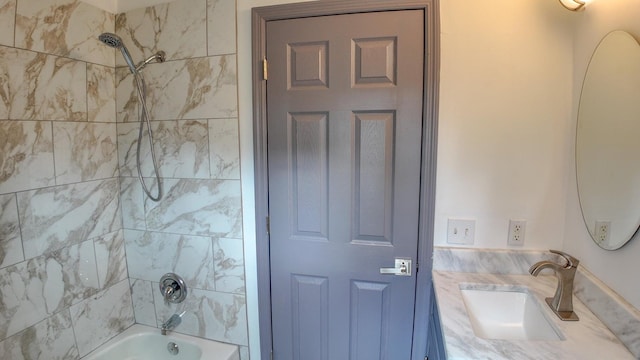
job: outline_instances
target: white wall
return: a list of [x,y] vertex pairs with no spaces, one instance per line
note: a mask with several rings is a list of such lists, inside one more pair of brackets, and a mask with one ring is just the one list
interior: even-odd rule
[[[620,250],[614,251],[607,251],[600,248],[592,241],[585,227],[581,216],[575,183],[575,175],[574,171],[569,171],[570,186],[568,188],[566,213],[565,250],[580,259],[587,268],[637,308],[640,308],[640,283],[637,279],[640,269],[640,240],[638,236]],[[640,0],[593,0],[586,9],[577,16],[574,46],[574,64],[572,133],[575,129],[579,101],[583,78],[592,54],[600,41],[605,35],[614,30],[626,30],[640,40]],[[569,170],[573,170],[574,165],[573,154],[574,139],[571,138],[571,161]]]
[[564,213],[569,161],[569,140],[573,135],[570,121],[572,81],[572,24],[576,14],[565,10],[556,0],[491,0],[487,1],[441,0],[441,71],[438,164],[435,229],[435,245],[446,246],[447,218],[469,218],[476,219],[475,248],[506,248],[509,218],[527,220],[525,248],[542,249],[561,248],[564,229]]

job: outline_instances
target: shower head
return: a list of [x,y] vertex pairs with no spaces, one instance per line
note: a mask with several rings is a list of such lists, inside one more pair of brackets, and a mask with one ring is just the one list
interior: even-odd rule
[[99,40],[108,46],[115,48],[120,50],[131,72],[135,74],[137,70],[129,53],[127,49],[124,45],[121,38],[115,34],[111,33],[104,33],[98,36]]
[[112,33],[104,33],[98,36],[99,40],[105,44],[111,47],[119,49],[120,48],[124,46],[120,37]]

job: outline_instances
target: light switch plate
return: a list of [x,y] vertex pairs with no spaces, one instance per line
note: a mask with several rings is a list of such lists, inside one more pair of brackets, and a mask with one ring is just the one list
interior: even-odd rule
[[475,220],[467,219],[454,219],[450,218],[448,221],[447,239],[447,243],[452,244],[472,245],[474,243],[475,231]]

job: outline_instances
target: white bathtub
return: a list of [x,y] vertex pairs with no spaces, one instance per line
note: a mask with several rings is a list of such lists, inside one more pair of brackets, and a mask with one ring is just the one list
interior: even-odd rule
[[[221,343],[214,341],[184,335],[172,332],[165,336],[160,334],[160,329],[137,324],[132,326],[83,358],[83,360],[111,360],[115,359],[122,360],[240,360],[237,346]],[[171,342],[178,346],[178,353],[174,355],[169,352],[168,347]]]

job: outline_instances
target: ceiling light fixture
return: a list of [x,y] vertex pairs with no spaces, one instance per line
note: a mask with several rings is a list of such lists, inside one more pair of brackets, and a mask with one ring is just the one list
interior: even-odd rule
[[577,11],[583,8],[586,4],[584,0],[559,0],[562,5],[567,9],[573,11]]

